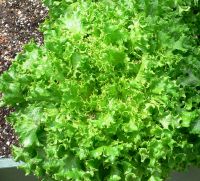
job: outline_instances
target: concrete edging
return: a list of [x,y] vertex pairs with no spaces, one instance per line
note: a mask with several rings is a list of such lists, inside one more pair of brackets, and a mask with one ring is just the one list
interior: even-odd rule
[[22,165],[22,162],[17,162],[13,160],[15,159],[9,158],[1,158],[0,161],[0,169],[3,168],[9,168],[16,167]]

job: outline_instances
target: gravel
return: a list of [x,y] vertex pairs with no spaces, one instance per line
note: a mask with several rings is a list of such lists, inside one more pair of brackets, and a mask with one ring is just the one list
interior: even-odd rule
[[[16,55],[19,52],[23,49],[23,45],[32,39],[34,39],[38,44],[42,44],[43,40],[42,34],[38,30],[38,25],[42,22],[47,15],[48,10],[42,4],[40,0],[0,0],[0,75],[9,68],[11,64],[13,59]],[[0,158],[5,157],[11,157],[11,145],[18,145],[18,139],[11,125],[5,121],[6,116],[8,116],[15,109],[5,108],[0,108]]]

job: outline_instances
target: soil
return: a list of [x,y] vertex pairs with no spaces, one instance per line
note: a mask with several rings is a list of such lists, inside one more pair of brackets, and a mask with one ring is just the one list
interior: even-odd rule
[[[32,39],[34,39],[37,43],[42,44],[43,40],[42,34],[38,31],[38,27],[40,23],[44,21],[44,19],[47,15],[48,10],[44,6],[41,2],[41,0],[0,0],[0,76],[4,71],[8,70],[15,56],[19,52],[23,49],[23,45]],[[14,109],[8,108],[2,107],[4,108],[0,108],[0,158],[5,157],[11,157],[11,145],[18,145],[18,139],[11,125],[7,123],[5,119]]]

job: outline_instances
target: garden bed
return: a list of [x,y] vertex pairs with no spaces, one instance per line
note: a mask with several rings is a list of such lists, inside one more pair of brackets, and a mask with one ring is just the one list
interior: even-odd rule
[[[96,10],[101,16],[102,24],[92,19],[82,19],[89,30],[95,26],[97,31],[90,34],[83,31],[81,21],[77,17],[59,16],[59,12],[66,11],[65,1],[52,3],[47,1],[51,12],[51,5],[56,13],[50,13],[55,20],[46,21],[46,30],[44,47],[40,52],[40,48],[33,43],[26,46],[32,50],[26,52],[31,58],[24,57],[25,61],[30,60],[37,65],[26,64],[10,70],[13,80],[6,77],[4,73],[2,91],[5,96],[11,91],[14,96],[10,96],[4,105],[11,105],[17,109],[27,108],[24,115],[15,114],[17,121],[21,121],[20,127],[15,125],[15,130],[19,135],[24,149],[15,149],[15,157],[27,163],[26,173],[34,173],[48,180],[52,177],[58,180],[72,179],[79,180],[90,178],[94,180],[113,180],[137,178],[143,180],[160,180],[167,177],[167,174],[175,169],[179,170],[196,163],[194,158],[199,152],[199,143],[196,147],[195,141],[199,139],[193,135],[197,133],[196,125],[188,123],[193,115],[196,120],[196,114],[192,114],[198,107],[199,102],[188,102],[188,91],[193,95],[193,90],[188,84],[178,86],[174,84],[176,78],[178,83],[188,79],[189,74],[183,71],[188,68],[186,51],[191,52],[193,46],[200,46],[188,40],[188,49],[182,46],[184,38],[189,34],[189,29],[194,26],[189,22],[178,20],[175,15],[176,5],[169,11],[173,14],[166,21],[166,27],[172,24],[177,28],[170,30],[180,38],[175,39],[166,46],[166,41],[162,37],[174,37],[166,31],[161,22],[148,26],[149,20],[140,21],[146,25],[147,29],[141,27],[141,35],[146,37],[144,43],[138,45],[148,56],[143,56],[143,54],[132,49],[135,45],[131,38],[129,30],[126,31],[117,24],[107,28],[107,25],[112,23],[125,16],[114,13],[116,17],[112,13],[114,9],[107,9],[103,14],[102,9],[97,6],[91,7],[91,11],[87,11],[84,4],[80,5],[83,9],[79,12],[79,3],[77,10],[84,18],[89,12],[91,16],[96,16]],[[0,1],[0,59],[0,74],[7,70],[16,55],[32,37],[38,44],[42,44],[43,40],[42,35],[37,30],[38,24],[42,22],[47,14],[47,10],[41,4],[39,0],[9,1]],[[23,162],[17,163],[11,159],[11,145],[19,145],[17,136],[11,126],[4,119],[15,109],[0,108],[0,171],[5,167],[9,168],[15,167]],[[170,181],[177,180],[186,181],[190,180],[197,181],[199,177],[199,169],[192,169],[186,175],[175,173]],[[147,45],[152,38],[159,27],[161,32],[160,42],[150,44],[150,48],[144,49],[143,44]],[[89,62],[90,58],[84,60],[90,63],[90,67],[81,65],[81,57],[91,57],[95,58]],[[68,74],[65,59],[71,60],[73,74]],[[123,40],[124,51],[130,48],[130,52],[119,51],[115,46]],[[28,81],[29,74],[24,74],[25,79],[16,79],[23,72],[27,73],[28,68],[32,76]],[[81,67],[80,73],[84,78],[80,85],[80,75],[75,72],[80,63]],[[71,5],[67,14],[73,14],[76,6]],[[160,63],[159,66],[152,64],[147,70],[144,65],[150,65],[150,61]],[[134,114],[126,114],[130,111],[142,115],[135,120]],[[132,100],[126,108],[124,103],[128,96]],[[68,76],[73,79],[72,85],[65,81]],[[64,169],[59,169],[58,173],[50,173],[55,167]],[[109,64],[100,64],[106,60],[113,60]],[[99,5],[106,9],[106,5],[99,0]],[[141,83],[149,81],[148,89]],[[119,6],[127,15],[128,11],[123,6]],[[199,95],[198,86],[195,82],[194,88]],[[130,60],[125,64],[120,64],[121,60]],[[126,80],[122,75],[122,71],[126,71]],[[89,97],[91,93],[97,94],[95,98]],[[163,112],[157,110],[169,110],[168,115]],[[170,52],[160,51],[160,46]],[[154,49],[158,56],[151,56]],[[181,105],[177,109],[173,106],[177,103]],[[39,82],[34,75],[38,76],[43,82]],[[132,56],[134,50],[139,58]],[[133,151],[132,143],[138,146]],[[72,39],[72,44],[68,45],[68,39]],[[179,118],[173,116],[180,111]],[[88,120],[87,124],[81,124],[83,120]],[[43,122],[36,124],[36,121],[44,119]],[[91,77],[95,76],[87,82],[85,78]],[[106,55],[102,60],[99,54]],[[135,164],[142,165],[138,167],[131,167]],[[109,81],[115,76],[114,83]],[[122,24],[126,24],[128,20],[123,20]],[[109,73],[115,70],[111,78]],[[194,57],[194,64],[199,62]],[[35,103],[32,107],[28,102]],[[155,16],[150,16],[153,22]],[[107,51],[101,50],[107,46]],[[134,75],[132,70],[130,66],[134,67]],[[44,71],[44,76],[38,74]],[[102,66],[105,70],[97,69]],[[193,66],[194,73],[198,72]],[[105,44],[98,43],[105,40]],[[105,80],[105,87],[101,82]],[[165,63],[163,60],[172,60]],[[183,92],[182,96],[176,93]],[[179,68],[180,64],[180,72],[176,72]],[[22,91],[20,87],[26,87]],[[128,93],[134,93],[135,97]],[[144,125],[144,121],[150,122]],[[142,174],[136,170],[142,170]],[[26,120],[22,119],[25,114]],[[103,34],[97,30],[101,29]],[[81,51],[87,49],[86,53]],[[145,31],[149,33],[147,37]],[[71,51],[71,56],[67,56]],[[134,61],[134,66],[130,63]],[[136,97],[139,101],[134,101]],[[151,119],[146,119],[150,115]],[[86,175],[85,170],[89,170]],[[165,170],[169,170],[166,175]],[[175,21],[174,25],[171,18]],[[30,95],[27,99],[28,92]],[[95,51],[95,47],[99,52]]]
[[[10,67],[12,60],[16,55],[16,54],[22,50],[23,45],[33,38],[37,43],[41,44],[43,40],[42,35],[38,30],[38,25],[43,21],[47,14],[47,9],[42,5],[40,0],[0,0],[0,75]],[[13,110],[6,108],[0,108],[0,158],[5,157],[11,157],[11,145],[18,145],[18,140],[16,135],[10,124],[5,121],[5,117]]]

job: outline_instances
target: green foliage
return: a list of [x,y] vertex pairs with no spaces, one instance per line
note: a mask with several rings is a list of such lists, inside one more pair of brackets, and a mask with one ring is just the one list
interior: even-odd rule
[[3,92],[2,104],[17,108],[9,119],[19,136],[21,147],[14,147],[14,156],[16,160],[20,160],[25,162],[24,168],[27,173],[33,173],[44,180],[109,181],[123,180],[128,181],[160,181],[166,179],[172,170],[182,170],[193,164],[199,166],[200,162],[200,120],[200,68],[199,27],[200,11],[198,1],[186,0],[145,0],[122,0],[118,1],[104,0],[99,1],[45,0],[50,9],[50,17],[41,27],[45,40],[43,45],[39,46],[31,42],[24,47],[24,51],[17,56],[10,69],[0,77],[0,91]]

